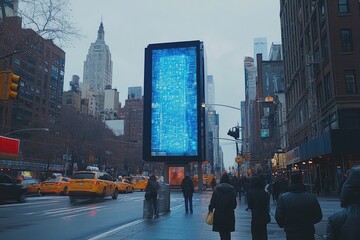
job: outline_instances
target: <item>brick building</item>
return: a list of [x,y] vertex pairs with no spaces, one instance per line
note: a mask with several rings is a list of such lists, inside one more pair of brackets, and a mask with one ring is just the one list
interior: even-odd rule
[[1,114],[0,125],[0,133],[4,133],[15,130],[32,127],[46,127],[48,121],[53,121],[60,116],[61,112],[64,77],[65,56],[65,52],[54,44],[51,40],[46,40],[41,37],[34,31],[30,29],[21,29],[21,17],[7,17],[0,24],[0,32],[6,34],[0,34],[0,57],[0,70],[10,70],[21,77],[18,99],[14,101],[0,102],[0,110]]
[[360,164],[360,149],[357,143],[360,136],[360,96],[359,92],[360,54],[360,1],[304,0],[295,1],[289,0],[281,0],[280,14],[285,71],[285,75],[288,140],[287,165],[293,169],[301,169],[307,173],[308,182],[318,176],[321,180],[327,175],[331,180],[331,188],[335,190],[343,172],[355,164]]

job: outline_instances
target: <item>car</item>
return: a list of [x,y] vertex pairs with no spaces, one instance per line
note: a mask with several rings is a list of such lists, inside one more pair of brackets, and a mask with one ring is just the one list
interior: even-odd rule
[[25,186],[27,190],[27,194],[30,195],[35,195],[39,196],[41,195],[40,188],[40,182],[38,180],[31,178],[23,178],[25,179],[21,179],[21,184]]
[[40,184],[40,193],[42,196],[46,194],[58,194],[67,195],[68,193],[68,187],[70,182],[70,178],[61,176],[61,177],[52,176]]
[[9,176],[5,174],[0,174],[0,201],[16,200],[17,201],[22,203],[26,201],[27,192],[26,187],[16,181]]
[[75,203],[77,199],[89,199],[104,198],[107,196],[111,196],[114,200],[118,198],[118,184],[112,176],[105,172],[94,170],[87,170],[75,172],[73,176],[69,185],[68,193],[70,201],[70,203]]
[[134,188],[133,186],[129,180],[124,178],[125,179],[118,179],[117,184],[118,182],[118,188],[119,192],[124,193],[132,193],[134,192]]
[[134,190],[137,190],[144,191],[146,187],[148,181],[146,177],[144,176],[134,176],[131,178],[131,182],[134,188]]

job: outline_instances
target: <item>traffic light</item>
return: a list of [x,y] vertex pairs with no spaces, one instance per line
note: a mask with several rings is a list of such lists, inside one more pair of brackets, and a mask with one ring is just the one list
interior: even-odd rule
[[249,160],[249,152],[245,152],[245,159],[248,160]]
[[8,79],[7,83],[6,98],[7,100],[12,99],[14,100],[17,99],[19,86],[20,76],[17,75],[11,72],[8,72]]
[[239,128],[237,127],[233,127],[231,130],[230,128],[227,134],[230,136],[231,136],[236,139],[239,139]]
[[5,79],[7,72],[0,72],[0,100],[3,99],[7,98],[6,97]]

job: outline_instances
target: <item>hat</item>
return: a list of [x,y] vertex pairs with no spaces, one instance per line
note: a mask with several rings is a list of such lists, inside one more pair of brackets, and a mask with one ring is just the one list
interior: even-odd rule
[[343,207],[347,207],[348,205],[352,203],[356,203],[360,204],[360,166],[354,166],[350,171],[346,181],[345,182],[342,187],[341,192],[340,198],[341,200],[341,206]]
[[226,174],[222,174],[224,175],[221,177],[220,183],[230,183],[230,180],[228,174],[224,173]]

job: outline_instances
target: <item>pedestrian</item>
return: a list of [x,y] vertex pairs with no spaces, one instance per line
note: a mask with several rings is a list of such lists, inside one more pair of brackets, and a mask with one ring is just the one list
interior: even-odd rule
[[316,177],[315,180],[315,182],[314,182],[317,194],[317,196],[320,196],[321,188],[320,180],[319,177]]
[[279,182],[280,195],[281,194],[282,194],[288,191],[289,186],[289,182],[288,178],[287,178],[284,176],[282,176]]
[[185,173],[185,176],[181,183],[181,188],[183,193],[185,204],[185,212],[188,213],[190,207],[190,212],[192,215],[193,211],[193,206],[192,199],[194,191],[194,185],[192,180],[189,176],[189,173]]
[[[234,188],[235,191],[238,195],[240,183],[240,179],[235,175],[231,178],[230,183]],[[241,202],[241,195],[239,195],[239,198]]]
[[306,191],[305,186],[302,181],[301,173],[294,173],[291,177],[291,183],[288,192],[284,193],[279,197],[275,214],[275,218],[277,223],[279,227],[283,228],[286,233],[286,240],[315,240],[314,235],[315,231],[314,224],[320,222],[322,218],[322,212],[318,200],[312,195]]
[[212,231],[219,232],[221,240],[231,240],[231,232],[235,231],[235,217],[234,210],[237,206],[236,193],[234,188],[230,183],[229,175],[225,172],[221,178],[220,183],[215,189],[212,195],[210,203],[208,209],[210,212],[214,212],[214,218]]
[[339,196],[340,196],[343,184],[344,184],[347,179],[348,173],[349,175],[349,170],[345,171],[341,180],[338,186],[338,191],[337,191]]
[[360,227],[359,229],[360,221],[360,166],[354,166],[348,174],[347,179],[343,185],[340,195],[340,202],[343,209],[335,213],[328,218],[328,221],[325,239],[328,240],[356,240],[360,239]]
[[280,194],[280,184],[278,179],[277,178],[273,184],[272,188],[273,194],[273,201],[276,205]]
[[158,183],[155,175],[153,174],[149,179],[146,186],[145,191],[145,199],[147,200],[148,214],[149,214],[148,217],[150,219],[154,217],[158,217],[157,200],[158,190],[160,187],[159,183]]
[[211,185],[213,192],[216,186],[216,180],[215,176],[214,176],[211,182]]
[[251,226],[252,240],[268,240],[267,233],[267,224],[270,223],[271,219],[269,212],[270,197],[268,193],[264,190],[262,181],[258,176],[253,176],[250,180],[250,188],[248,194],[248,207],[251,211],[251,215],[252,217],[251,222]]
[[324,181],[323,179],[324,183],[325,196],[330,196],[330,180],[328,176],[325,176]]
[[248,203],[247,199],[248,193],[250,186],[250,182],[248,178],[246,177],[245,176],[243,183],[244,200],[245,205],[246,204]]

